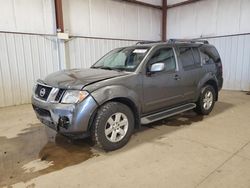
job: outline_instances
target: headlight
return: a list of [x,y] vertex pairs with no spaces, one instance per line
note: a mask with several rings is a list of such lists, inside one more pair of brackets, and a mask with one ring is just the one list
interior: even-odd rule
[[67,90],[64,94],[63,98],[62,99],[61,103],[69,104],[78,103],[82,101],[87,97],[89,93],[86,91],[71,90]]

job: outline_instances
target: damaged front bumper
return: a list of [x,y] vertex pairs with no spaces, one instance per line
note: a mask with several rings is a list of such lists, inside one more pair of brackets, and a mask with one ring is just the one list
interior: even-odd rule
[[77,135],[81,136],[88,135],[89,122],[91,121],[91,118],[98,106],[96,102],[90,94],[87,98],[80,103],[76,104],[70,104],[52,103],[41,100],[33,96],[32,99],[32,104],[35,111],[38,119],[44,124],[53,129],[65,135]]

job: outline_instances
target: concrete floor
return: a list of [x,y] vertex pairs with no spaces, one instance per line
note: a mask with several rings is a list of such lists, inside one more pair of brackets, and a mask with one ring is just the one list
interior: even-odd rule
[[38,122],[32,110],[30,105],[25,105],[0,109],[0,186],[27,187],[109,187],[165,187],[220,187],[233,188],[250,187],[250,96],[242,92],[235,92],[223,91],[220,95],[220,100],[216,104],[214,111],[207,117],[198,116],[191,111],[144,127],[133,136],[128,145],[117,151],[105,153],[91,146],[88,140],[71,141],[46,128]]

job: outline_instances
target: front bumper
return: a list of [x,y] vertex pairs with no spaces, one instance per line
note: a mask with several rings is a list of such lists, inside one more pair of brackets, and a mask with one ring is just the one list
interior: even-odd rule
[[98,106],[96,102],[90,94],[87,98],[80,103],[76,104],[71,104],[51,103],[47,102],[36,98],[36,97],[32,96],[32,103],[34,110],[36,113],[38,119],[44,124],[60,133],[67,135],[80,135],[87,134],[88,129],[92,114],[94,113]]

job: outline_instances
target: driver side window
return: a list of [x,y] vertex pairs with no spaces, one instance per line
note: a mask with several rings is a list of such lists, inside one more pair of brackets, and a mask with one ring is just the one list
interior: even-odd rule
[[168,72],[172,72],[176,71],[176,65],[175,56],[172,48],[161,48],[156,51],[151,58],[150,57],[149,64],[150,66],[155,63],[164,63],[165,65],[165,71]]

